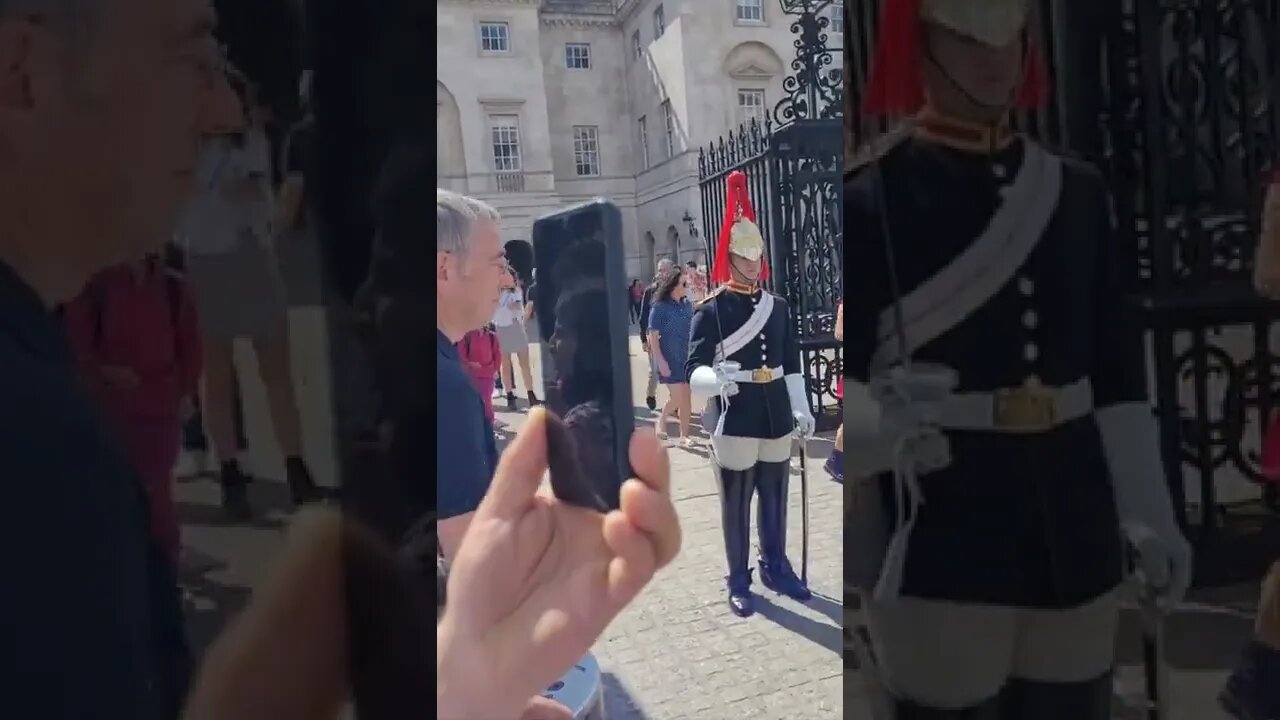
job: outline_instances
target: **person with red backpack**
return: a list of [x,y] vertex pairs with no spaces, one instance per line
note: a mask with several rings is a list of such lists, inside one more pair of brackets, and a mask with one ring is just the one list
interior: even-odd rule
[[141,476],[149,499],[152,532],[176,565],[181,551],[180,528],[173,497],[172,474],[180,449],[181,426],[194,410],[193,399],[201,372],[202,353],[196,311],[183,278],[154,255],[135,263],[112,267],[93,277],[81,293],[63,308],[63,320],[82,375]]
[[457,345],[462,362],[484,403],[485,413],[491,424],[496,419],[493,403],[493,392],[495,380],[499,373],[502,359],[501,345],[495,327],[491,324],[467,333]]

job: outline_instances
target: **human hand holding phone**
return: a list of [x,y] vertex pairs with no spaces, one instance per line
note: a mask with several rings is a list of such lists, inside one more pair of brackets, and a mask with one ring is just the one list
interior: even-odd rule
[[[589,650],[609,623],[678,552],[682,533],[670,496],[670,473],[667,455],[650,430],[639,431],[631,437],[629,458],[636,475],[622,485],[620,509],[602,513],[570,504],[538,489],[549,462],[549,432],[557,432],[544,408],[534,408],[524,428],[503,455],[487,496],[478,508],[449,573],[446,611],[437,628],[438,711],[441,718],[517,717],[532,697],[554,682]],[[448,713],[439,703],[446,695],[485,703],[484,709],[470,705]]]

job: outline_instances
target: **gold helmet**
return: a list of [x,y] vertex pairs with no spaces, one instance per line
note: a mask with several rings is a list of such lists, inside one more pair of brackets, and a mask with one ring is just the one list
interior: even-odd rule
[[752,220],[741,216],[734,221],[730,231],[729,252],[734,255],[753,261],[759,260],[764,254],[764,242],[762,234],[759,228]]

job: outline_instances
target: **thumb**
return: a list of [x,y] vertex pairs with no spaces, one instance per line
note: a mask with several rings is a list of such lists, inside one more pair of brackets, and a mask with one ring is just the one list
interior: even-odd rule
[[248,607],[236,618],[207,653],[184,717],[188,720],[216,720],[235,717],[244,720],[311,720],[333,716],[346,697],[346,666],[345,610],[342,559],[343,520],[336,511],[317,509],[298,514],[281,555],[265,582],[256,590]]
[[547,442],[546,435],[547,417],[545,409],[538,407],[532,410],[526,423],[510,446],[503,452],[488,492],[478,508],[473,523],[489,519],[512,518],[520,515],[533,499],[542,481],[543,474],[547,467]]

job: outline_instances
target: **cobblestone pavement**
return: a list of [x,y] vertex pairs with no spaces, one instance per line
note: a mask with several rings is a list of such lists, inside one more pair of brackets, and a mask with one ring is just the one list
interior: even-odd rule
[[[811,440],[808,465],[811,536],[809,579],[816,596],[807,606],[776,595],[757,584],[759,613],[743,620],[729,613],[724,592],[725,563],[716,485],[704,435],[698,427],[699,446],[692,450],[671,448],[673,494],[685,537],[681,554],[609,628],[593,650],[602,667],[608,720],[647,720],[767,718],[813,720],[842,717],[843,685],[840,625],[842,492],[820,468],[831,448],[830,438]],[[799,571],[801,527],[799,460],[794,460],[789,516],[789,555]],[[633,338],[633,368],[638,424],[655,417],[642,405],[647,368],[637,340]],[[526,405],[522,400],[514,413],[504,411],[505,401],[498,401],[498,419],[507,426],[500,434],[507,438],[522,423]]]

